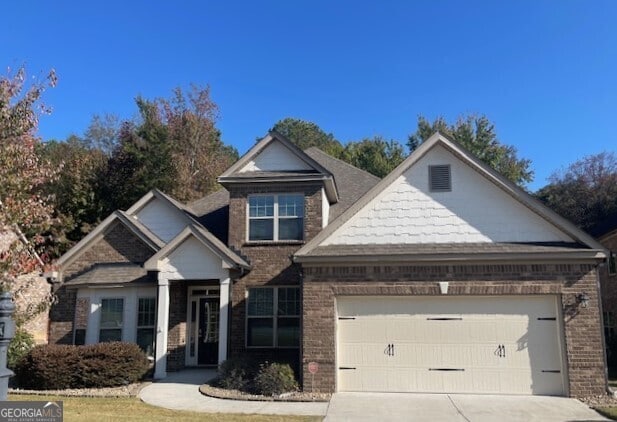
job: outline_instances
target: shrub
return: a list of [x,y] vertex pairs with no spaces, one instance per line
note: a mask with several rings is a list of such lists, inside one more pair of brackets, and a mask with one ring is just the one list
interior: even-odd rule
[[298,384],[294,376],[294,372],[289,364],[275,363],[268,364],[267,362],[259,366],[261,367],[255,379],[255,387],[258,392],[263,395],[274,395],[286,392],[298,390]]
[[73,387],[75,383],[75,375],[76,365],[79,358],[76,352],[76,347],[63,345],[40,345],[34,347],[18,364],[15,369],[17,383],[21,388],[46,390],[49,389],[61,389]]
[[137,344],[130,343],[112,342],[81,346],[43,345],[34,347],[18,364],[16,370],[19,387],[39,390],[48,389],[57,389],[99,387],[110,387],[128,384],[140,380],[148,369],[148,360]]
[[7,364],[8,368],[14,370],[23,357],[25,357],[29,351],[33,348],[35,344],[33,336],[25,330],[18,328],[15,333],[15,336],[11,340],[8,349],[8,357]]
[[140,380],[150,368],[146,355],[136,343],[109,342],[83,346],[76,346],[80,351],[80,358],[77,366],[78,384],[80,388],[97,387],[110,387],[129,384]]
[[219,386],[226,389],[247,390],[256,373],[256,364],[251,358],[245,355],[232,357],[222,362],[218,370],[218,382]]

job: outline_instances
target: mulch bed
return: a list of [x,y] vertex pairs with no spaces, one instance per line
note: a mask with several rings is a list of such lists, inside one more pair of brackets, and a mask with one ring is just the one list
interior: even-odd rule
[[230,390],[216,387],[209,384],[202,384],[199,389],[202,394],[212,397],[222,399],[236,400],[259,401],[299,402],[327,402],[331,399],[331,394],[325,393],[297,392],[292,392],[286,393],[276,396],[267,396],[251,394],[237,390]]
[[55,390],[30,390],[10,388],[8,393],[17,395],[21,394],[34,395],[47,395],[73,397],[136,397],[141,389],[150,384],[150,382],[141,382],[118,387],[96,388],[71,389]]
[[613,407],[617,406],[617,399],[614,395],[605,394],[607,395],[589,396],[591,397],[580,398],[578,399],[587,405],[592,408],[607,407]]

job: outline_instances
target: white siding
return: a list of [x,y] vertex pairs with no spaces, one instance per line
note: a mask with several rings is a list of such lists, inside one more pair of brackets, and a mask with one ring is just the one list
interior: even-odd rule
[[240,173],[254,171],[287,171],[312,170],[312,167],[302,160],[295,154],[286,147],[278,142],[272,142],[244,167],[238,171]]
[[122,340],[126,342],[135,342],[137,330],[137,307],[139,298],[153,297],[157,297],[156,287],[125,287],[121,288],[80,288],[76,296],[80,298],[84,297],[89,299],[90,305],[90,310],[86,333],[86,344],[91,344],[98,343],[99,337],[100,315],[101,300],[111,298],[124,298],[124,312],[123,319]]
[[329,218],[330,204],[326,194],[324,188],[321,189],[322,211],[322,228],[325,228],[328,224],[329,222]]
[[223,267],[222,260],[212,251],[191,235],[168,256],[162,260],[162,265],[159,266],[162,272],[166,273],[166,278],[171,280],[178,279],[219,279],[228,277],[228,272]]
[[[334,244],[403,244],[438,243],[573,241],[570,237],[545,220],[461,161],[443,147],[437,145],[374,199],[323,242],[323,245]],[[428,185],[428,165],[451,164],[452,192],[430,192]]]
[[136,218],[162,240],[167,243],[182,231],[185,227],[186,223],[180,211],[172,208],[158,199],[154,198],[143,208],[136,214]]

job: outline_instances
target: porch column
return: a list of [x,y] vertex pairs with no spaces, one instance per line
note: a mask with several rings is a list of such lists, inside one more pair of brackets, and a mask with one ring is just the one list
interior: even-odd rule
[[220,364],[227,359],[228,329],[230,287],[230,277],[220,279],[220,304],[219,331],[219,339],[218,362]]
[[169,310],[170,295],[169,294],[169,281],[166,277],[166,273],[158,272],[158,293],[157,314],[156,337],[155,366],[154,379],[161,379],[166,377],[167,349],[168,332]]

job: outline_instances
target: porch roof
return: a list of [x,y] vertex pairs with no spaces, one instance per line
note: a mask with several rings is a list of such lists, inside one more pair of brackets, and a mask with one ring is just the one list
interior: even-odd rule
[[100,263],[94,265],[91,269],[65,282],[66,287],[99,286],[137,284],[154,284],[154,280],[149,276],[147,270],[137,264],[129,263]]

